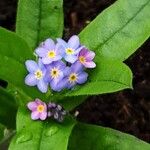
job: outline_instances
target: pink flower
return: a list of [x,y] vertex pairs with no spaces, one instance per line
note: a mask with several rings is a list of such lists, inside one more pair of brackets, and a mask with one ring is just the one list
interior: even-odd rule
[[32,120],[36,120],[40,119],[41,120],[45,120],[47,117],[47,105],[45,103],[38,99],[34,100],[36,101],[30,102],[28,103],[27,106],[30,111],[31,109],[32,114],[31,112],[31,116]]
[[87,50],[89,49],[83,48],[80,52],[78,57],[78,61],[87,68],[95,68],[96,66],[96,65],[92,60],[94,59],[95,55],[96,54],[92,51]]

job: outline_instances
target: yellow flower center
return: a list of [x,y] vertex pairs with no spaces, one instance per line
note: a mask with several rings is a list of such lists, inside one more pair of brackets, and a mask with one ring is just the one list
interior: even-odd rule
[[80,55],[79,60],[82,64],[86,62],[86,61],[85,57],[81,56]]
[[76,82],[78,78],[78,77],[76,73],[71,73],[73,74],[70,74],[69,78],[69,82],[72,83]]
[[74,54],[74,50],[70,48],[67,48],[66,51],[66,53],[70,55]]
[[50,76],[53,78],[58,78],[59,74],[59,70],[57,68],[53,68],[50,73]]
[[44,106],[42,105],[40,105],[37,107],[37,111],[40,112],[40,113],[44,111]]
[[49,51],[47,55],[49,59],[50,58],[54,58],[56,55],[55,51]]
[[35,74],[35,78],[37,79],[41,79],[43,76],[43,74],[41,70],[37,70],[34,74]]

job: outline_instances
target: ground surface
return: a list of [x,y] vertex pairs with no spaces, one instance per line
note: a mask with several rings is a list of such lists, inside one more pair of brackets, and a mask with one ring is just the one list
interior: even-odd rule
[[[121,92],[117,92],[117,93],[98,96],[91,97],[83,104],[76,109],[79,113],[78,120],[85,122],[113,128],[125,132],[132,134],[150,143],[150,40],[148,40],[133,56],[129,58],[126,62],[131,68],[133,72],[134,76],[133,82],[134,90],[126,90]],[[82,29],[84,27],[93,19],[104,9],[114,2],[114,0],[64,0],[65,22],[65,26],[64,37],[67,38],[71,35],[79,33]],[[14,30],[15,26],[16,4],[16,0],[0,0],[0,26],[2,26],[9,29]]]

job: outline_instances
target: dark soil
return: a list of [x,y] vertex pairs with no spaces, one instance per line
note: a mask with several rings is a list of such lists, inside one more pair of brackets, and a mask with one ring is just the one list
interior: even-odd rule
[[[150,40],[149,40],[143,44],[135,54],[125,62],[130,66],[132,70],[134,75],[133,84],[134,90],[124,90],[124,91],[111,94],[90,97],[90,98],[75,110],[79,110],[78,120],[89,123],[109,127],[125,132],[132,134],[150,143],[150,70],[150,51],[149,53],[150,45]],[[69,0],[64,0],[65,22],[65,26],[64,37],[67,38],[73,34],[77,34],[92,20],[104,9],[114,2],[114,0]],[[17,5],[16,0],[0,0],[0,25],[8,29],[13,30],[15,29],[15,25],[16,5]]]

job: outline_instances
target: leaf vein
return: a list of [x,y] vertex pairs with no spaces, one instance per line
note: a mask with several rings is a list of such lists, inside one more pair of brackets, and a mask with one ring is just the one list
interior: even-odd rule
[[[132,15],[134,16],[132,17],[120,28],[111,35],[102,43],[97,45],[96,49],[100,48],[101,47],[107,43],[118,33],[128,25],[133,19],[137,17],[140,12],[150,3],[150,1],[149,0],[142,6],[141,7],[135,14],[136,15]],[[99,52],[100,54],[100,51]]]

